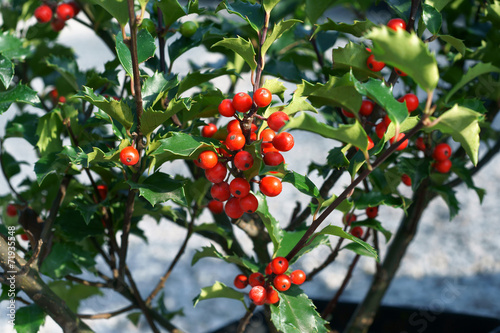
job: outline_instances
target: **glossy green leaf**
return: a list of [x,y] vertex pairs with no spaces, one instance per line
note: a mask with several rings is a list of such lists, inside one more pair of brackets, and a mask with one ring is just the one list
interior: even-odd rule
[[395,31],[385,26],[380,26],[371,30],[365,37],[373,40],[373,46],[372,51],[378,61],[382,61],[403,71],[410,77],[425,91],[430,92],[436,88],[439,78],[439,73],[437,63],[435,58],[430,52],[427,45],[413,32],[409,33],[401,29]]
[[4,112],[8,110],[12,103],[23,103],[32,105],[37,107],[41,106],[39,97],[38,97],[37,93],[28,86],[21,84],[17,84],[13,89],[1,92],[0,93],[0,115]]
[[371,257],[371,253],[364,248],[364,247],[359,244],[355,242],[352,242],[348,244],[341,248],[341,250],[348,250],[353,252],[359,255]]
[[85,78],[78,68],[78,65],[75,59],[68,58],[52,55],[47,59],[45,61],[47,66],[57,71],[66,82],[73,92],[77,92],[80,88],[85,82]]
[[5,57],[10,60],[15,59],[23,59],[31,53],[29,46],[25,46],[23,41],[15,36],[8,33],[10,32],[5,32],[0,35],[0,53]]
[[384,205],[390,206],[396,208],[400,208],[409,205],[409,200],[403,197],[399,197],[392,195],[379,193],[381,192],[374,191],[366,192],[360,191],[354,193],[352,197],[355,203],[356,209],[364,209],[368,207],[373,207],[377,206]]
[[349,165],[349,161],[346,157],[345,153],[345,149],[340,147],[338,147],[330,150],[327,156],[327,161],[329,166],[339,169],[340,168],[346,167]]
[[434,7],[436,10],[441,11],[446,5],[452,1],[453,0],[425,0],[425,3]]
[[14,328],[17,333],[27,333],[38,332],[40,328],[45,322],[46,313],[36,304],[31,304],[31,305],[20,307],[16,309],[14,322],[15,322]]
[[158,111],[151,108],[143,112],[141,119],[141,130],[143,134],[148,135],[153,132],[156,128],[172,117],[175,114],[183,110],[189,110],[190,106],[187,98],[183,99],[176,99],[169,101],[169,103],[166,110]]
[[[275,252],[273,257],[281,256],[285,257],[293,248],[299,241],[307,231],[306,227],[301,229],[298,229],[292,232],[287,231],[283,231],[283,237],[278,248],[275,248]],[[289,264],[291,265],[299,259],[303,255],[310,252],[318,247],[322,245],[328,246],[330,245],[329,238],[326,234],[321,236],[315,237],[312,241],[305,246],[290,260]]]
[[142,91],[143,109],[147,110],[152,107],[162,98],[163,94],[167,92],[174,87],[178,85],[178,81],[177,76],[171,75],[163,74],[156,72],[153,76],[149,77],[144,81]]
[[319,198],[320,196],[319,190],[313,182],[306,176],[297,173],[293,171],[289,172],[283,177],[282,182],[286,182],[291,184],[301,192],[312,197]]
[[76,198],[71,202],[70,206],[73,207],[80,213],[84,220],[87,225],[88,225],[92,217],[97,211],[99,207],[99,205],[88,201],[82,198]]
[[281,0],[263,0],[263,6],[265,11],[269,13],[280,1]]
[[96,264],[93,258],[93,255],[83,248],[73,243],[55,243],[52,247],[51,251],[44,261],[41,267],[41,272],[46,275],[54,279],[57,279],[65,276],[69,274],[82,274],[82,268],[89,267],[94,267]]
[[255,60],[255,56],[256,54],[251,42],[242,38],[238,36],[238,38],[226,38],[212,45],[212,48],[218,46],[224,47],[233,51],[243,58],[253,71],[257,68],[257,64]]
[[396,12],[397,16],[401,17],[402,18],[407,22],[408,21],[408,17],[410,13],[411,3],[411,1],[403,0],[385,0],[386,3]]
[[[358,226],[363,227],[367,227],[371,228],[380,232],[384,235],[386,242],[387,243],[390,239],[392,235],[392,233],[383,227],[381,223],[379,221],[372,219],[368,219],[366,220],[353,222],[351,225],[353,227]],[[364,251],[368,251],[365,248]],[[365,255],[367,254],[362,254]]]
[[[138,53],[137,55],[139,64],[145,61],[154,56],[156,50],[156,46],[154,38],[151,35],[146,29],[141,29],[137,34],[137,43]],[[130,50],[124,42],[122,34],[121,33],[116,36],[116,49],[119,60],[125,70],[130,77],[133,77],[132,60]]]
[[438,11],[432,6],[424,3],[423,5],[422,3],[422,18],[428,30],[434,35],[438,34],[441,28],[442,22],[442,17],[439,11]]
[[22,161],[17,161],[13,156],[3,149],[0,162],[1,164],[3,174],[4,173],[5,177],[9,179],[14,176],[20,173],[22,171],[21,170],[20,166],[24,164],[25,165],[30,165],[26,162]]
[[313,32],[313,37],[321,31],[326,31],[331,30],[340,32],[350,34],[356,37],[361,37],[371,28],[377,26],[369,20],[364,21],[360,21],[354,20],[352,24],[343,23],[341,22],[337,23],[328,18],[326,23],[318,25],[314,33]]
[[434,186],[433,185],[432,190],[439,194],[446,203],[448,207],[450,216],[450,222],[458,213],[460,208],[459,207],[459,203],[456,197],[455,193],[456,193],[451,187],[445,186]]
[[38,184],[42,184],[45,179],[48,175],[53,174],[61,175],[67,170],[69,161],[67,159],[58,157],[58,155],[54,152],[43,155],[35,164],[34,169],[37,179]]
[[0,54],[0,80],[5,88],[6,89],[8,88],[14,76],[14,64],[6,57],[2,54]]
[[157,145],[151,155],[156,156],[163,155],[162,158],[166,160],[171,160],[176,158],[191,159],[197,158],[197,154],[203,150],[214,149],[219,143],[217,140],[201,137],[194,136],[180,132],[169,132],[167,137],[158,141]]
[[162,10],[164,25],[169,27],[181,17],[187,14],[184,9],[177,0],[161,0],[157,2],[158,8]]
[[274,246],[275,252],[277,248],[278,249],[283,238],[283,231],[280,226],[279,222],[270,214],[269,209],[266,198],[262,193],[258,192],[255,196],[257,197],[259,203],[258,208],[256,212],[261,219],[265,227]]
[[235,289],[228,287],[224,284],[220,282],[215,282],[213,286],[202,288],[200,294],[193,299],[193,306],[195,307],[199,301],[216,298],[226,298],[233,299],[241,301],[246,309],[246,305],[244,300],[246,294],[242,292],[236,291]]
[[203,72],[197,71],[189,72],[180,82],[179,87],[177,92],[177,96],[180,96],[184,92],[191,88],[199,86],[203,83],[218,77],[226,75],[231,75],[235,74],[233,70],[228,70],[225,68],[219,68],[221,69],[209,70]]
[[306,332],[311,333],[326,333],[330,331],[325,326],[327,323],[318,313],[313,303],[301,289],[293,285],[290,289],[285,292],[280,292],[280,301],[277,305],[271,305],[271,321],[279,332],[286,333],[302,333]]
[[128,0],[90,0],[94,3],[102,7],[112,16],[117,19],[117,20],[121,26],[125,26],[129,20],[128,5],[127,6]]
[[157,204],[166,202],[170,200],[180,205],[185,206],[187,205],[184,189],[184,182],[182,181],[173,179],[170,175],[161,172],[157,172],[147,178],[140,185],[129,180],[128,183],[132,189],[136,189],[139,190],[139,195],[145,198],[153,207]]
[[262,55],[265,55],[273,43],[279,38],[287,31],[292,28],[297,23],[301,21],[297,20],[289,20],[285,21],[283,20],[274,25],[274,26],[271,32],[267,37],[261,49]]
[[251,26],[254,31],[259,32],[262,28],[264,24],[265,18],[265,12],[263,7],[258,3],[245,2],[240,0],[237,0],[230,3],[228,0],[225,0],[219,4],[217,8],[217,11],[224,9],[226,9],[229,13],[237,15],[244,20]]
[[323,16],[324,12],[331,6],[334,4],[335,0],[306,0],[306,9],[305,9],[307,17],[308,17],[312,24],[315,24],[320,17]]
[[466,49],[466,47],[463,41],[450,35],[438,35],[439,39],[440,39],[454,47],[457,51],[463,55],[465,55]]
[[282,101],[284,101],[284,94],[287,89],[281,80],[277,79],[269,79],[265,81],[262,87],[267,88],[271,93],[271,94],[279,96]]
[[307,98],[302,96],[296,91],[295,91],[292,97],[292,99],[289,103],[285,105],[275,106],[269,107],[264,113],[264,117],[268,117],[271,114],[277,111],[281,111],[284,112],[290,116],[295,114],[301,111],[308,111],[312,112],[317,113],[317,111],[311,104],[307,102]]
[[380,78],[381,76],[380,72],[375,72],[369,69],[366,63],[370,53],[366,49],[364,46],[350,41],[346,46],[332,49],[333,65],[333,73],[341,75],[348,73],[352,70],[352,72],[357,79],[363,81],[370,77]]
[[497,1],[493,1],[492,3],[488,3],[485,10],[486,18],[488,21],[492,22],[494,26],[498,29],[500,26],[500,3]]
[[355,237],[350,234],[345,232],[341,227],[333,225],[329,225],[319,232],[314,235],[331,235],[341,237],[355,242],[359,244],[365,248],[369,254],[369,256],[374,258],[378,261],[379,260],[378,255],[375,249],[372,248],[372,246],[356,237]]
[[454,94],[468,83],[471,81],[484,74],[495,73],[500,73],[500,68],[493,65],[489,63],[484,63],[480,62],[474,66],[469,68],[467,72],[462,77],[449,91],[446,95],[444,100],[446,104]]
[[257,272],[259,270],[259,266],[254,262],[248,259],[239,256],[233,255],[225,255],[221,253],[215,248],[213,244],[210,246],[202,247],[202,250],[197,250],[192,259],[191,265],[196,264],[200,259],[205,258],[218,258],[223,260],[228,263],[235,264],[239,266],[243,267],[253,272]]

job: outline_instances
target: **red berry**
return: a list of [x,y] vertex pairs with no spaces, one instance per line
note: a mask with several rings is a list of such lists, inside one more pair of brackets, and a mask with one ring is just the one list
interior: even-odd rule
[[273,283],[274,287],[279,291],[285,291],[289,289],[292,283],[290,277],[284,274],[279,274],[281,275],[278,275],[274,278]]
[[434,163],[433,164],[434,169],[439,172],[442,173],[448,173],[450,170],[452,166],[452,164],[451,160],[447,159],[445,160],[437,161]]
[[66,103],[66,98],[64,96],[60,96],[62,97],[59,97],[58,102],[59,103],[63,104]]
[[374,108],[374,104],[372,101],[368,100],[363,100],[360,108],[359,113],[364,116],[368,116],[372,113]]
[[128,147],[123,148],[120,153],[120,160],[123,164],[128,166],[132,166],[138,163],[139,159],[139,154],[137,150],[137,149],[132,146],[128,146]]
[[208,150],[200,153],[197,160],[199,164],[200,167],[204,169],[209,169],[214,167],[218,162],[218,157],[216,153],[212,151]]
[[396,18],[388,21],[387,26],[392,29],[396,31],[399,29],[405,30],[406,28],[406,23],[403,19],[397,18]]
[[219,104],[218,109],[219,113],[223,116],[228,117],[232,117],[235,113],[236,111],[233,105],[232,106],[232,101],[229,99],[225,99]]
[[29,239],[26,233],[22,233],[20,236],[23,241],[28,241]]
[[385,66],[385,64],[384,62],[376,61],[374,56],[373,54],[369,56],[367,60],[367,65],[369,69],[375,72],[381,71]]
[[65,21],[61,20],[57,18],[56,18],[51,21],[51,28],[55,31],[57,32],[62,30],[65,26]]
[[387,126],[383,121],[376,125],[375,130],[376,134],[379,139],[382,139],[384,136],[387,130]]
[[227,136],[225,142],[225,144],[229,149],[234,151],[242,149],[245,145],[245,139],[244,135],[240,132],[233,131],[235,132],[230,132]]
[[215,124],[211,123],[210,123],[207,125],[203,126],[201,133],[203,137],[211,138],[217,131],[217,128]]
[[452,153],[451,147],[446,143],[440,143],[435,146],[432,156],[436,161],[441,161],[448,160],[450,157]]
[[282,189],[282,184],[280,180],[278,178],[270,176],[265,176],[267,177],[262,178],[259,184],[259,188],[261,192],[265,195],[269,197],[273,197],[278,195],[281,193]]
[[348,118],[355,118],[355,115],[352,113],[342,108],[341,110],[342,114]]
[[263,130],[260,134],[260,138],[263,142],[261,145],[261,149],[272,148],[270,147],[274,148],[272,141],[276,135],[276,134],[271,128]]
[[270,91],[266,88],[261,88],[257,89],[253,96],[253,100],[258,107],[265,107],[269,105],[271,103],[272,99],[272,95]]
[[17,214],[17,208],[12,204],[8,204],[6,208],[6,212],[7,216],[12,217],[16,216]]
[[214,214],[221,214],[224,210],[224,205],[222,202],[215,200],[211,200],[208,205],[209,210]]
[[285,124],[289,119],[289,116],[284,112],[280,111],[276,111],[269,116],[267,120],[268,127],[275,131],[279,131]]
[[263,160],[266,165],[272,166],[276,166],[282,163],[284,163],[284,158],[280,152],[276,151],[272,151],[265,153],[263,157]]
[[238,177],[239,178],[234,178],[231,182],[229,186],[230,191],[232,195],[239,198],[248,195],[248,194],[250,190],[250,185],[248,181],[246,179]]
[[248,278],[247,276],[243,274],[240,274],[235,277],[234,282],[235,287],[239,289],[244,289],[248,284]]
[[227,124],[227,129],[228,133],[233,132],[242,132],[241,126],[240,125],[240,121],[236,119],[232,120]]
[[241,197],[239,200],[240,208],[245,212],[250,214],[255,212],[258,208],[258,201],[256,197],[251,193],[250,193],[244,197]]
[[366,209],[366,213],[368,218],[374,218],[378,216],[378,211],[379,207],[377,206],[375,207],[367,207]]
[[279,274],[284,274],[287,270],[289,266],[289,263],[287,259],[283,257],[275,257],[271,262],[271,268],[273,273],[278,275]]
[[269,262],[265,269],[265,274],[267,275],[271,275],[273,273],[271,267],[271,262]]
[[343,220],[342,220],[345,225],[349,225],[350,226],[353,221],[354,223],[357,219],[357,216],[355,214],[351,213],[348,213],[343,216]]
[[249,284],[253,287],[258,286],[264,286],[265,284],[265,278],[262,273],[258,272],[255,272],[250,275],[248,279]]
[[74,17],[75,16],[80,12],[80,8],[78,4],[76,2],[72,1],[68,3],[73,9],[74,13]]
[[242,92],[236,94],[233,98],[232,103],[234,108],[237,111],[244,113],[248,111],[249,111],[253,104],[252,98],[246,93]]
[[357,226],[355,227],[353,227],[350,232],[354,237],[361,238],[363,234],[363,229],[361,227]]
[[233,219],[237,219],[241,217],[244,213],[244,212],[240,207],[239,203],[239,199],[235,197],[231,197],[226,203],[224,209],[228,217],[232,218]]
[[75,12],[72,6],[66,3],[63,3],[59,5],[56,10],[57,17],[61,20],[65,21],[70,19],[74,17],[75,13]]
[[35,17],[39,23],[46,23],[50,21],[53,15],[52,9],[47,5],[44,4],[35,9],[34,14]]
[[228,183],[223,181],[224,182],[217,183],[212,185],[210,192],[213,199],[222,202],[226,201],[231,197],[229,184]]
[[394,68],[394,69],[396,73],[398,76],[403,76],[401,77],[407,76],[407,74],[399,69],[395,67]]
[[[408,139],[404,140],[396,149],[398,151],[402,150],[406,148],[408,144]],[[395,137],[394,137],[390,139],[390,143],[392,144],[395,142],[397,142],[403,138],[405,134],[403,133],[399,133],[397,139],[397,141]]]
[[404,103],[406,100],[406,105],[408,112],[412,112],[417,109],[419,105],[419,101],[417,96],[414,94],[411,93],[407,94],[398,99],[399,102]]
[[413,185],[412,184],[412,181],[409,175],[405,174],[404,173],[401,177],[402,182],[406,185],[409,186]]
[[103,184],[99,184],[101,185],[97,185],[97,189],[101,200],[105,200],[107,196],[108,190],[108,189],[107,185]]
[[299,269],[300,270],[295,270],[290,274],[290,278],[293,284],[299,285],[305,282],[306,278],[306,276],[305,272]]
[[250,152],[244,151],[239,151],[234,157],[233,162],[235,167],[240,170],[243,171],[250,169],[253,165],[254,161],[253,157]]
[[272,143],[273,146],[280,151],[288,151],[292,149],[294,145],[294,140],[293,136],[289,133],[285,132],[282,132],[274,137]]
[[249,297],[252,302],[257,305],[263,305],[265,302],[267,295],[266,289],[262,286],[256,286],[251,289],[249,293]]
[[227,173],[227,168],[220,162],[218,162],[213,168],[207,169],[205,171],[205,176],[210,182],[214,183],[218,183],[222,182],[225,178]]
[[265,304],[274,304],[278,302],[280,298],[279,299],[279,294],[272,286],[268,286],[266,289],[266,293],[267,293],[265,301]]
[[415,142],[416,148],[421,151],[425,151],[426,150],[426,146],[423,137],[418,137]]

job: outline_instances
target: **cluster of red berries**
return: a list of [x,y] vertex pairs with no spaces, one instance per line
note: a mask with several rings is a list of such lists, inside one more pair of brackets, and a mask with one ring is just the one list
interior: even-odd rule
[[[17,216],[18,212],[15,204],[9,203],[6,208],[6,215],[10,217],[13,217]],[[28,241],[28,237],[26,233],[22,233],[21,235],[20,233],[20,238],[24,241]]]
[[[367,62],[367,67],[371,70],[375,72],[381,71],[385,66],[385,63],[380,61],[375,60],[375,56],[372,54],[368,57]],[[396,19],[392,19],[388,21],[387,26],[392,29],[396,31],[399,29],[406,30],[406,23],[403,19],[397,18]],[[400,76],[407,76],[407,74],[397,68],[394,68],[395,72]],[[367,48],[367,51],[371,53],[371,49]]]
[[283,292],[289,289],[292,284],[299,285],[306,281],[306,274],[301,270],[294,270],[288,276],[286,273],[289,267],[289,264],[287,259],[283,257],[276,257],[268,264],[265,270],[265,275],[259,272],[252,273],[249,277],[243,274],[237,275],[234,280],[235,287],[239,289],[244,289],[249,285],[252,287],[249,293],[249,297],[252,302],[257,305],[270,304],[276,304],[279,300],[279,292]]
[[50,22],[51,26],[54,31],[59,31],[63,29],[66,21],[74,17],[79,13],[80,9],[78,5],[72,1],[67,3],[61,3],[56,6],[56,5],[51,6],[51,4],[43,4],[34,10],[34,15],[39,23],[46,23]]
[[[357,220],[357,215],[351,212],[352,213],[346,213],[343,217],[342,221],[345,225],[350,226],[351,226],[351,224]],[[379,209],[378,205],[373,207],[367,207],[365,210],[366,216],[371,219],[377,218]],[[354,236],[358,238],[362,237],[364,232],[362,227],[358,226],[356,226],[351,228],[349,232]]]
[[62,104],[66,102],[66,98],[64,96],[60,96],[58,90],[54,88],[49,93],[50,98],[53,104],[54,105],[58,103],[60,103]]
[[[266,88],[258,88],[252,97],[243,91],[235,95],[233,99],[224,99],[218,106],[219,113],[223,116],[236,118],[228,123],[226,127],[228,133],[225,140],[221,142],[223,146],[217,149],[217,153],[211,150],[202,151],[194,162],[197,166],[205,170],[205,176],[213,184],[210,192],[213,199],[208,205],[209,209],[215,214],[219,214],[224,211],[230,218],[237,219],[245,213],[254,213],[258,207],[258,199],[250,192],[252,179],[246,179],[243,173],[254,165],[254,156],[249,152],[244,150],[244,146],[257,140],[257,124],[251,123],[249,142],[242,131],[242,120],[236,112],[245,114],[253,107],[267,107],[271,102],[273,94]],[[271,166],[277,166],[285,161],[281,152],[289,151],[294,145],[294,140],[292,135],[286,132],[276,134],[285,124],[289,119],[288,115],[281,111],[276,111],[266,119],[268,128],[264,129],[260,134],[262,158],[265,164]],[[265,196],[272,197],[279,195],[282,190],[282,184],[279,178],[272,176],[265,176],[258,181],[259,189]],[[215,124],[210,123],[202,128],[201,133],[205,137],[213,137],[218,130]],[[227,177],[228,171],[235,177],[229,182]]]

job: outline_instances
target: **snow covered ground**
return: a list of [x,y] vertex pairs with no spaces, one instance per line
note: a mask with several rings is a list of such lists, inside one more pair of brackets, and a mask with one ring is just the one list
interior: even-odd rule
[[[447,206],[440,199],[436,199],[423,216],[416,238],[409,248],[404,261],[384,300],[384,304],[410,306],[430,311],[436,314],[445,310],[500,318],[500,242],[497,238],[500,234],[500,170],[497,166],[500,162],[499,155],[475,176],[476,186],[486,189],[487,194],[481,206],[475,193],[463,187],[456,188],[461,207],[460,213],[453,221],[449,222]],[[208,332],[242,316],[245,310],[237,301],[220,299],[200,302],[195,309],[192,305],[192,300],[199,292],[200,288],[213,284],[217,280],[230,285],[238,271],[232,266],[215,259],[203,259],[194,266],[189,265],[196,250],[209,244],[204,238],[193,236],[181,262],[174,271],[164,289],[166,307],[170,311],[182,309],[186,317],[177,317],[173,322],[186,332],[199,333]],[[128,263],[143,295],[147,295],[171,262],[184,238],[185,230],[167,222],[157,223],[146,217],[140,225],[148,237],[149,245],[132,236],[129,252]],[[83,69],[95,66],[94,59],[98,59],[102,67],[103,60],[112,58],[105,46],[96,42],[92,35],[79,25],[71,25],[61,33],[60,41],[73,47],[80,56],[79,65]],[[311,134],[296,133],[296,146],[286,157],[290,168],[300,173],[306,173],[308,161],[312,156],[320,163],[326,158],[325,153],[331,142]],[[306,284],[304,288],[310,297],[324,299],[332,296],[340,284],[352,258],[352,253],[341,253],[335,263],[318,275],[314,281]],[[362,258],[352,280],[341,299],[347,301],[358,301],[362,299],[369,285],[374,268],[373,260]],[[269,200],[271,212],[286,226],[291,211],[290,202],[306,199],[288,184],[284,184],[283,194]],[[93,298],[83,302],[78,312],[87,314],[117,310],[127,304],[124,299],[112,292],[105,292],[105,296]],[[87,321],[97,333],[149,332],[146,324],[141,321],[139,328],[135,327],[122,315],[110,320]],[[395,231],[400,218],[400,212],[383,206],[380,211],[380,218],[388,230]],[[318,265],[329,249],[321,247],[296,264],[309,271]],[[62,331],[49,317],[41,332],[57,333]],[[343,178],[333,192],[339,194],[348,183],[348,178]],[[339,224],[341,214],[335,212],[326,223]],[[0,332],[11,332],[1,316],[0,323]],[[16,143],[7,141],[6,149],[11,151]],[[13,115],[11,111],[0,118],[1,122]],[[314,174],[310,177],[319,185],[320,180]],[[4,180],[0,179],[0,189],[6,189]],[[26,152],[26,160],[33,158],[33,154]],[[382,256],[385,252],[385,246],[381,246]],[[182,66],[182,61],[178,60],[176,66]],[[174,72],[182,69],[174,66]],[[250,87],[240,86],[243,91]],[[192,53],[193,58],[200,56]]]

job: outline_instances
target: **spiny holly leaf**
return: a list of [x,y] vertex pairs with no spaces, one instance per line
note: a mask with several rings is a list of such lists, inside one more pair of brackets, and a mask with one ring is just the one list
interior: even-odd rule
[[81,274],[82,272],[81,268],[90,267],[94,267],[96,264],[91,253],[87,251],[80,246],[73,243],[55,243],[52,248],[51,251],[44,261],[44,263],[41,268],[42,273],[54,279],[60,278],[69,274]]
[[218,281],[213,285],[209,287],[202,288],[200,294],[193,299],[193,306],[195,307],[199,301],[216,298],[226,298],[233,299],[241,301],[246,309],[247,307],[244,300],[246,294],[235,290],[235,289],[228,287],[224,284]]
[[329,18],[327,22],[318,26],[313,34],[313,37],[321,31],[325,31],[332,30],[350,34],[356,37],[361,37],[371,28],[377,26],[369,20],[364,21],[360,21],[354,20],[353,24],[348,24],[340,22],[341,23],[336,23]]
[[[419,116],[415,116],[411,117],[407,117],[406,120],[401,123],[399,127],[399,133],[403,133],[415,127],[420,120]],[[392,121],[389,125],[387,130],[383,138],[384,142],[386,142],[395,136],[396,128],[393,122]]]
[[366,219],[368,220],[352,222],[351,226],[353,227],[357,226],[364,227],[368,227],[378,231],[382,233],[386,239],[386,243],[391,239],[392,233],[386,229],[382,227],[381,223],[377,220],[371,219]]
[[330,105],[343,107],[357,113],[361,105],[362,101],[361,95],[356,90],[354,86],[354,82],[350,73],[348,73],[341,78],[330,76],[330,77],[327,83],[323,84],[320,83],[312,84],[304,80],[302,84],[297,86],[296,92],[298,96],[306,96],[312,103],[312,105],[320,107],[324,105]]
[[382,61],[403,71],[409,76],[424,90],[428,92],[434,90],[437,85],[439,78],[439,73],[437,63],[435,58],[430,52],[427,45],[413,32],[409,33],[401,28],[396,31],[385,26],[380,26],[371,30],[365,37],[371,39],[373,43],[372,51],[378,61]]
[[157,72],[151,77],[149,77],[144,81],[142,91],[143,109],[146,110],[154,106],[160,99],[164,94],[174,87],[178,85],[178,80],[176,75],[168,74],[162,74]]
[[82,198],[76,198],[70,203],[70,207],[74,207],[80,213],[84,220],[87,225],[89,224],[92,217],[97,211],[100,205],[89,202],[86,200]]
[[246,40],[241,37],[237,38],[224,38],[223,40],[216,43],[211,46],[213,47],[220,46],[224,47],[233,51],[243,58],[253,71],[257,68],[257,64],[255,60],[255,51],[250,41]]
[[255,196],[257,197],[259,203],[258,208],[256,212],[259,216],[264,224],[274,245],[274,249],[278,249],[283,239],[283,231],[280,226],[278,221],[270,214],[268,205],[267,204],[266,198],[262,193],[258,192]]
[[320,194],[318,189],[316,186],[307,176],[301,175],[293,171],[290,171],[283,177],[282,182],[287,182],[291,184],[301,192],[307,195],[311,196],[315,198],[320,198]]
[[402,0],[385,0],[385,1],[397,14],[399,16],[405,20],[406,21],[408,21],[408,16],[410,12],[411,3],[410,1]]
[[281,0],[263,0],[263,6],[265,11],[269,13],[280,1]]
[[312,302],[300,288],[296,286],[293,286],[285,292],[280,292],[280,301],[277,306],[274,305],[270,306],[271,312],[271,319],[277,330],[283,333],[302,333],[306,332],[311,333],[326,333],[330,331],[324,327],[328,322],[321,318]]
[[112,16],[117,19],[117,20],[121,26],[125,26],[129,19],[127,0],[90,0],[98,5],[102,7]]
[[307,17],[308,17],[312,24],[314,24],[317,22],[318,18],[320,18],[329,7],[334,4],[335,0],[306,0],[306,7],[305,9]]
[[129,180],[128,183],[132,189],[139,189],[139,195],[145,198],[153,207],[157,204],[166,202],[171,200],[182,206],[186,206],[187,204],[184,189],[184,182],[179,180],[174,179],[168,175],[160,172],[157,172],[150,176],[143,182],[139,184],[133,182]]
[[327,156],[327,161],[329,166],[333,168],[339,169],[340,168],[347,167],[349,164],[349,160],[346,158],[345,153],[345,147],[343,148],[338,147],[330,150]]
[[225,255],[221,253],[215,248],[213,244],[209,247],[202,247],[202,250],[197,250],[193,257],[191,264],[192,265],[196,264],[200,259],[209,257],[214,258],[219,258],[224,260],[225,262],[235,264],[239,266],[244,267],[253,272],[259,271],[259,266],[254,262],[245,258],[239,256],[233,255]]
[[15,36],[11,35],[9,32],[5,31],[4,33],[0,35],[0,53],[8,59],[24,59],[28,55],[32,53],[29,47],[25,46],[23,41]]
[[40,328],[45,322],[46,313],[36,304],[31,304],[31,305],[18,308],[15,314],[15,323],[14,327],[17,333],[25,333],[38,332]]
[[2,54],[0,54],[0,80],[5,88],[7,89],[9,86],[11,82],[14,75],[14,64],[6,57]]
[[349,42],[344,48],[334,48],[332,52],[333,62],[333,73],[339,75],[343,75],[352,71],[355,77],[363,81],[370,77],[380,78],[381,76],[380,72],[375,72],[369,69],[366,62],[370,54],[363,45],[351,42]]
[[73,91],[73,92],[77,92],[80,88],[85,82],[85,78],[83,74],[79,71],[78,65],[75,59],[71,58],[67,58],[51,55],[46,61],[47,66],[57,71],[66,82]]
[[264,24],[265,18],[265,12],[263,7],[258,3],[253,4],[249,2],[245,2],[240,0],[236,0],[231,3],[228,2],[228,0],[225,0],[219,4],[216,10],[217,12],[225,8],[229,13],[237,15],[246,21],[256,32],[260,31]]
[[454,47],[455,49],[463,55],[465,55],[466,49],[466,47],[463,41],[457,38],[450,35],[440,35],[437,37],[442,40]]
[[29,165],[27,162],[23,161],[17,161],[12,155],[5,151],[5,149],[4,149],[1,155],[2,170],[7,178],[9,179],[14,176],[20,173],[21,171],[20,165]]
[[[284,231],[282,240],[279,245],[277,249],[275,247],[275,252],[273,257],[281,256],[285,256],[289,253],[302,237],[306,233],[307,229],[298,229],[292,232]],[[302,248],[291,260],[289,264],[291,265],[299,259],[303,255],[311,251],[321,245],[330,246],[329,237],[325,235],[315,237],[312,241]]]
[[282,130],[291,129],[291,130],[296,129],[312,132],[320,135],[326,138],[335,139],[347,143],[353,144],[353,145],[362,149],[367,149],[368,145],[368,141],[366,133],[358,121],[350,125],[341,125],[337,128],[325,124],[318,121],[317,119],[310,115],[302,112],[301,114],[290,119],[285,125]]
[[442,22],[442,17],[440,12],[436,10],[433,6],[429,5],[430,4],[423,3],[422,6],[422,18],[428,30],[434,35],[438,33],[441,28]]
[[[138,51],[137,55],[139,64],[145,61],[154,56],[156,50],[156,46],[154,38],[151,35],[146,29],[141,29],[137,35],[137,45]],[[116,36],[116,49],[119,60],[125,70],[130,77],[133,77],[132,60],[130,50],[124,42],[122,34],[121,33]]]
[[454,94],[460,89],[468,83],[481,75],[495,72],[496,73],[500,73],[500,68],[494,66],[490,63],[483,63],[481,62],[468,69],[467,73],[463,75],[461,79],[450,89],[444,100],[446,104]]
[[266,80],[264,83],[263,87],[268,89],[273,95],[278,95],[283,102],[284,98],[284,93],[287,89],[282,82],[282,81],[276,78],[277,79]]
[[74,96],[80,98],[89,102],[100,109],[106,113],[121,124],[127,129],[130,129],[132,126],[134,117],[130,108],[125,102],[121,101],[117,101],[113,99],[108,100],[102,96],[95,95],[93,89],[88,87],[84,86],[82,91]]
[[69,161],[65,158],[59,157],[57,153],[53,152],[45,155],[40,158],[35,164],[34,169],[37,179],[38,184],[42,184],[45,179],[48,175],[53,174],[61,175],[65,172],[68,167]]
[[307,102],[307,98],[301,96],[295,91],[289,104],[280,106],[276,106],[267,108],[264,114],[264,117],[268,117],[271,114],[277,111],[281,111],[284,112],[290,116],[295,114],[300,111],[308,111],[312,112],[317,113],[317,111],[312,105]]
[[17,84],[13,89],[1,92],[0,93],[0,115],[4,112],[8,110],[12,103],[24,103],[39,107],[41,106],[39,97],[36,92],[29,87],[22,84]]
[[408,111],[405,105],[397,101],[394,97],[392,92],[392,88],[386,86],[383,81],[371,78],[366,82],[360,82],[356,80],[356,78],[352,77],[355,83],[356,90],[361,94],[370,98],[383,108],[387,113],[392,122],[399,124],[403,122],[408,116]]
[[345,232],[341,227],[332,225],[329,225],[319,232],[314,235],[332,235],[344,238],[355,242],[359,244],[365,248],[370,257],[372,257],[379,261],[379,259],[376,251],[367,243],[352,235]]
[[479,124],[479,120],[483,118],[483,115],[470,109],[455,104],[451,109],[447,111],[437,118],[439,123],[426,130],[439,130],[444,133],[450,134],[454,140],[460,143],[467,153],[473,164],[477,166],[478,160],[479,143],[480,141],[479,135],[480,129]]
[[285,21],[283,20],[274,25],[272,31],[267,37],[261,49],[262,55],[266,54],[268,50],[274,42],[276,40],[282,36],[282,34],[292,28],[296,23],[300,22],[300,20],[296,20],[292,19],[294,20],[289,20]]
[[210,149],[215,150],[219,143],[217,140],[195,136],[180,132],[169,132],[166,137],[154,143],[151,155],[156,157],[160,157],[165,161],[177,158],[190,159],[195,159],[200,151]]
[[172,117],[175,114],[183,110],[190,110],[189,98],[184,98],[182,99],[170,100],[166,110],[155,110],[151,108],[143,112],[141,119],[141,130],[144,135],[148,135],[153,132],[156,128]]
[[200,85],[203,83],[213,79],[220,76],[227,75],[233,75],[235,74],[233,70],[229,70],[225,68],[219,68],[219,69],[204,71],[206,72],[197,71],[188,73],[181,81],[177,92],[177,96],[179,96],[184,92],[189,89]]

